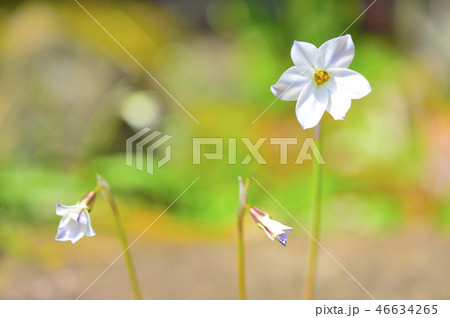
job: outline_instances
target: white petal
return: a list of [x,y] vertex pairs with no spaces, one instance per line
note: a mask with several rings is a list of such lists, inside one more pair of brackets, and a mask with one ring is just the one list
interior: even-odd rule
[[69,239],[72,243],[73,244],[74,244],[83,237],[84,234],[81,232],[78,233],[78,234],[72,237],[69,237]]
[[[286,226],[279,222],[274,220],[267,216],[262,219],[262,223],[264,227],[266,233],[273,241],[275,237],[284,247],[286,245],[287,239],[287,235],[291,230],[292,232],[292,228]],[[271,236],[269,232],[269,230],[272,234]]]
[[280,223],[272,219],[268,216],[264,216],[261,220],[261,224],[265,227],[269,229],[274,235],[276,235],[280,233],[280,231],[279,227]]
[[355,71],[347,69],[341,68],[336,68],[332,69],[327,70],[335,82],[337,87],[337,91],[339,94],[343,94],[352,99],[357,99],[361,98],[365,96],[371,92],[371,87],[369,83],[365,77],[359,73]]
[[62,204],[58,203],[56,203],[56,215],[63,216],[67,214],[69,210],[71,210],[73,206],[66,206]]
[[71,218],[67,215],[62,217],[58,227],[61,228],[65,227],[72,219],[73,218]]
[[329,99],[329,103],[327,107],[327,110],[332,116],[335,120],[344,120],[345,116],[351,105],[351,98],[347,97],[344,95],[336,93],[331,93]]
[[260,226],[260,228],[264,230],[264,232],[268,237],[269,238],[272,240],[274,240],[274,236],[270,233],[272,232],[269,232],[267,228],[263,226]]
[[352,61],[354,57],[355,51],[354,45],[352,39],[350,35],[346,35],[344,36],[332,39],[326,42],[319,47],[316,58],[321,66],[326,69],[331,68],[348,68]]
[[84,235],[89,236],[93,236],[96,234],[91,225],[90,214],[85,208],[80,214],[78,221],[79,225],[80,223],[79,231],[83,233]]
[[68,237],[71,241],[73,244],[83,237],[87,229],[87,227],[85,224],[81,224],[77,222],[73,221],[70,223],[70,227],[68,226],[66,226],[66,230],[68,233]]
[[317,86],[315,91],[314,94],[319,103],[324,104],[328,104],[329,94],[329,90],[323,85],[319,86]]
[[56,203],[56,215],[62,216],[65,215],[65,209],[68,207],[59,203]]
[[73,243],[77,242],[80,239],[85,235],[88,236],[92,236],[96,234],[91,225],[89,213],[86,208],[81,205],[79,206],[69,207],[65,210],[74,210],[74,207],[79,210],[81,206],[81,211],[78,211],[76,219],[73,214],[73,212],[70,212],[64,215],[60,221],[57,233],[55,239],[59,241],[65,241],[69,240]]
[[[65,241],[70,240],[74,243],[73,239],[78,235],[79,235],[79,226],[78,222],[75,221],[69,217],[63,217],[58,228],[57,234],[55,238],[55,240],[61,241]],[[76,241],[84,235],[82,235],[74,241]]]
[[277,226],[278,226],[277,222],[273,220],[267,215],[261,218],[261,222],[259,225],[259,227],[263,229],[267,236],[272,240],[274,240],[276,235],[278,234],[278,231]]
[[293,229],[289,228],[286,230],[281,234],[277,236],[276,237],[277,240],[284,246],[286,246],[287,240],[287,236],[292,230]]
[[290,101],[297,100],[301,91],[304,86],[309,80],[305,77],[301,75],[301,73],[297,67],[293,66],[283,73],[277,83],[271,86],[271,90],[274,95],[279,99],[286,101]]
[[88,227],[85,233],[85,235],[89,237],[92,236],[96,235],[96,233],[93,229],[91,225],[90,214],[89,212],[85,212],[87,213],[87,225]]
[[286,246],[287,240],[287,234],[285,233],[283,233],[277,236],[276,237],[277,240],[284,246]]
[[279,222],[274,220],[267,216],[262,219],[262,224],[266,227],[276,236],[283,234],[287,230],[293,230]]
[[74,234],[72,233],[74,232],[78,232],[80,225],[78,222],[73,220],[74,219],[68,218],[69,221],[64,225],[64,229],[68,234],[69,236]]
[[328,102],[328,90],[325,86],[318,87],[314,82],[310,82],[305,86],[300,95],[296,105],[296,112],[297,118],[301,125],[303,129],[311,128],[317,125],[322,117],[326,109]]
[[88,224],[88,228],[85,234],[88,237],[95,236],[96,234],[96,233],[93,229],[91,225],[92,224]]
[[305,74],[307,76],[312,74],[314,70],[313,69],[316,54],[317,50],[317,47],[310,43],[297,41],[295,41],[291,49],[291,56],[292,60],[297,67],[301,74]]
[[338,91],[337,85],[335,79],[332,77],[330,77],[328,81],[323,84],[330,92],[335,93]]
[[86,211],[88,210],[83,209],[80,213],[78,218],[77,221],[78,223],[83,224],[88,224],[89,220],[89,212]]
[[78,217],[80,213],[83,209],[87,208],[85,204],[78,204],[70,206],[66,206],[59,203],[56,203],[56,214],[60,216],[68,216],[75,220],[77,220]]
[[64,228],[58,228],[57,233],[55,237],[55,240],[60,241],[66,241],[68,240],[68,236],[66,230],[65,232]]
[[266,214],[266,213],[258,209],[258,208],[253,207],[249,209],[249,213],[253,219],[258,225],[261,224],[261,220],[269,215]]

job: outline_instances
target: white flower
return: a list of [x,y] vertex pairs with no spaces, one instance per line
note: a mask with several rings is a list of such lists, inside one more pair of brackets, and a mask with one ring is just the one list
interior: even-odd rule
[[250,214],[259,227],[264,230],[268,237],[272,240],[276,239],[284,246],[286,246],[287,240],[287,234],[291,232],[292,228],[286,226],[270,218],[270,216],[264,212],[252,206],[249,210]]
[[56,214],[62,217],[62,218],[59,224],[55,240],[60,241],[66,241],[70,240],[73,244],[83,237],[84,235],[89,236],[93,236],[96,234],[92,228],[90,218],[88,206],[83,201],[75,205],[70,206],[66,206],[59,203],[56,204]]
[[303,129],[311,128],[317,125],[324,114],[325,110],[329,112],[335,120],[343,120],[351,104],[351,99],[360,99],[372,91],[369,83],[364,76],[348,68],[353,59],[355,49],[350,34],[327,41],[318,48],[312,44],[305,42],[294,41],[291,51],[291,57],[295,65],[282,74],[277,83],[271,86],[272,93],[279,99],[287,101],[297,101],[296,108],[296,115]]

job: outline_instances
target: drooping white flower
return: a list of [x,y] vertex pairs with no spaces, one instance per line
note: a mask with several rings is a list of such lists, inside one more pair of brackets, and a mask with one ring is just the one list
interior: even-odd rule
[[277,83],[271,86],[272,93],[279,99],[287,101],[297,101],[296,108],[296,116],[303,129],[311,128],[317,125],[324,114],[325,110],[329,112],[335,120],[343,120],[351,104],[351,99],[360,99],[371,92],[371,87],[366,78],[357,72],[348,68],[353,59],[355,50],[351,35],[346,35],[326,41],[318,48],[312,44],[305,42],[294,41],[291,51],[291,58],[295,65],[282,74]]
[[70,206],[66,206],[59,203],[56,204],[56,215],[61,216],[62,218],[59,224],[55,240],[60,241],[66,241],[70,240],[73,244],[83,237],[85,235],[89,237],[96,234],[91,225],[89,212],[95,197],[95,192],[91,191],[77,204]]
[[271,240],[277,239],[283,246],[286,246],[287,240],[287,234],[291,232],[292,228],[284,225],[270,218],[268,214],[252,206],[249,210],[250,214],[259,227],[264,230],[264,231]]

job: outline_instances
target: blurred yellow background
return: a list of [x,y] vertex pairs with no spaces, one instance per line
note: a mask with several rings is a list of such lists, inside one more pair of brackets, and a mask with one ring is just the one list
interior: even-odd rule
[[[96,172],[108,180],[117,199],[130,243],[144,230],[199,176],[198,180],[131,248],[145,299],[233,299],[237,297],[235,230],[238,189],[237,176],[254,177],[306,228],[309,221],[311,161],[298,165],[293,164],[301,145],[293,146],[286,166],[278,163],[279,146],[266,144],[261,151],[269,164],[239,164],[248,153],[239,138],[294,137],[301,141],[313,134],[311,130],[303,131],[295,116],[295,102],[276,101],[269,88],[292,63],[289,54],[294,39],[318,45],[345,32],[352,35],[357,52],[350,68],[364,74],[374,91],[363,100],[354,100],[345,121],[334,121],[327,113],[323,119],[324,148],[322,245],[377,298],[450,298],[450,163],[450,43],[450,2],[442,0],[378,0],[359,20],[354,21],[372,1],[240,0],[162,1],[79,1],[102,28],[74,1],[5,1],[0,9],[0,299],[74,299],[121,253],[114,222],[102,197],[90,214],[97,236],[83,239],[75,245],[53,241],[59,219],[55,214],[55,203],[73,204],[95,186]],[[271,241],[247,218],[245,226],[249,299],[300,299],[304,275],[307,235],[259,185],[251,181],[248,201],[294,229],[285,248]],[[172,160],[151,175],[125,165],[125,140],[145,126],[171,136]],[[367,294],[323,251],[319,260],[317,298],[368,298]],[[238,164],[230,166],[225,159],[192,165],[192,137],[225,137],[225,157],[228,157],[227,138],[238,138]],[[119,259],[81,298],[94,299],[127,299],[132,297],[123,261]],[[198,125],[143,69],[145,68],[198,121]]]

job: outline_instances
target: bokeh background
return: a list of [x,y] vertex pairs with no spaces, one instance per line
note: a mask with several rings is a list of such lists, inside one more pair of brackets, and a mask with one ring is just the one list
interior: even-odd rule
[[[261,151],[268,165],[238,163],[248,154],[239,138],[296,137],[300,143],[313,132],[302,130],[295,117],[295,102],[276,101],[256,122],[252,123],[274,100],[269,88],[292,63],[289,54],[293,39],[317,44],[340,35],[372,1],[342,0],[315,0],[79,1],[101,25],[199,121],[194,122],[75,1],[1,1],[0,19],[0,299],[75,299],[121,252],[114,221],[104,200],[100,196],[90,216],[97,235],[75,243],[53,241],[59,220],[54,211],[56,201],[70,206],[95,186],[95,173],[101,174],[110,183],[119,205],[129,240],[134,240],[199,176],[198,180],[131,248],[145,299],[237,299],[235,232],[238,189],[237,176],[254,177],[304,226],[308,226],[311,188],[311,160],[301,165],[293,164],[301,146],[290,146],[288,165],[279,165],[279,147],[266,141]],[[443,0],[379,0],[345,32],[352,35],[357,51],[351,67],[368,78],[374,91],[364,99],[354,101],[345,121],[335,121],[327,114],[323,117],[324,151],[322,241],[329,252],[377,299],[450,299],[450,43],[450,2]],[[300,299],[304,278],[308,237],[292,218],[255,182],[250,183],[249,202],[270,213],[274,218],[294,228],[286,248],[270,240],[247,218],[245,224],[248,296],[252,299]],[[151,175],[125,165],[125,140],[145,126],[171,135],[172,161]],[[320,253],[316,297],[320,299],[370,298],[325,252]],[[123,259],[119,260],[84,293],[81,299],[128,299],[132,296]],[[201,165],[192,165],[192,137],[238,138],[237,149],[238,165],[229,165],[226,160],[203,160]],[[225,138],[225,156],[230,152]]]

